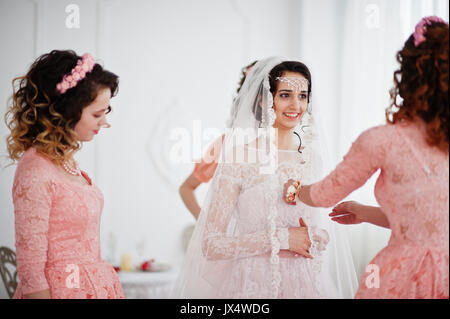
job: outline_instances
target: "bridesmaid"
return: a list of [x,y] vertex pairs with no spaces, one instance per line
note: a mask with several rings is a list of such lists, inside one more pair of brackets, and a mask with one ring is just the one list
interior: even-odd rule
[[11,132],[7,139],[9,157],[14,161],[18,161],[12,192],[15,212],[15,228],[17,267],[19,283],[13,298],[124,298],[123,291],[113,267],[101,259],[99,236],[103,197],[101,192],[93,183],[87,174],[79,169],[73,156],[81,148],[81,143],[91,141],[101,128],[110,126],[106,120],[106,114],[111,111],[110,98],[116,94],[118,87],[118,76],[104,69],[87,53],[81,57],[70,51],[54,51],[41,56],[34,62],[26,75],[13,80],[14,89],[12,103],[5,117],[7,125]]
[[[332,213],[336,222],[349,223],[368,222],[391,229],[392,233],[388,246],[381,250],[370,263],[369,271],[363,275],[356,298],[449,298],[449,91],[449,25],[436,16],[422,19],[397,56],[401,68],[394,73],[395,88],[392,92],[392,103],[386,114],[388,124],[370,129],[361,134],[337,168],[323,180],[312,185],[301,186],[296,192],[301,201],[311,206],[331,207],[365,183],[377,170],[381,169],[375,188],[375,195],[381,208],[369,207],[365,213],[354,214],[361,208],[338,207],[334,213],[344,212],[342,219]],[[285,191],[291,185],[292,181],[285,183]]]
[[[179,193],[184,203],[195,219],[197,220],[201,210],[194,192],[199,185],[203,183],[208,183],[212,178],[216,170],[221,152],[223,142],[225,135],[222,135],[212,143],[201,160],[197,163],[196,163],[193,171],[179,188]],[[257,61],[255,61],[241,69],[242,76],[237,91],[238,94],[248,74]]]

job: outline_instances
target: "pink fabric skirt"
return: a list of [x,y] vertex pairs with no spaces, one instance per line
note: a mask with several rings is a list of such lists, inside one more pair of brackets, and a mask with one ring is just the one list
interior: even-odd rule
[[[366,268],[367,272],[363,275],[357,292],[354,298],[367,299],[371,298],[386,299],[432,299],[449,298],[449,251],[444,249],[438,249],[423,247],[410,243],[405,243],[401,244],[391,244],[378,253],[376,257],[369,263],[377,267]],[[375,278],[377,274],[373,269],[379,269],[379,279],[378,284]]]
[[[116,272],[112,266],[105,261],[101,261],[89,263],[70,263],[66,261],[63,263],[51,263],[47,265],[45,271],[50,293],[52,299],[121,299],[125,298],[123,291]],[[23,299],[23,294],[21,288],[20,281],[14,296],[15,299]]]

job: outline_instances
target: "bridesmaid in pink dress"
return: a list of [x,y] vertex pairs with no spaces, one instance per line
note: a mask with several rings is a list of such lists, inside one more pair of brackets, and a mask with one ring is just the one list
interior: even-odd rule
[[[299,199],[308,205],[327,207],[333,206],[367,181],[377,170],[381,170],[375,188],[375,196],[381,208],[365,207],[366,211],[357,205],[352,208],[347,203],[336,209],[331,215],[335,221],[345,224],[358,223],[363,221],[390,228],[392,232],[389,244],[374,257],[362,278],[355,298],[449,298],[449,91],[449,41],[449,24],[436,17],[429,17],[421,20],[403,48],[398,54],[398,60],[401,65],[394,77],[395,87],[392,96],[392,104],[387,113],[388,124],[370,129],[361,134],[337,168],[320,182],[299,188],[297,194]],[[285,184],[285,189],[292,184],[291,180]],[[401,104],[397,104],[399,95],[403,100]]]
[[114,268],[101,258],[99,237],[101,212],[103,207],[103,195],[84,171],[79,170],[73,158],[74,153],[81,147],[81,143],[92,140],[102,127],[109,127],[105,116],[110,110],[110,98],[115,95],[118,87],[118,77],[95,62],[91,54],[78,56],[72,51],[59,51],[55,50],[38,58],[31,67],[27,74],[14,80],[15,86],[11,105],[5,118],[11,133],[6,140],[10,158],[18,162],[12,192],[15,211],[15,228],[17,267],[19,283],[13,298],[124,298],[123,291]]
[[[201,160],[197,163],[196,163],[193,171],[183,183],[180,187],[179,190],[180,195],[184,203],[195,219],[198,219],[201,209],[195,196],[194,192],[199,185],[203,183],[208,183],[213,177],[217,168],[219,159],[221,153],[222,145],[225,135],[221,135],[221,137],[216,139],[210,146]],[[239,92],[248,74],[257,61],[255,61],[241,69],[242,75],[237,92]]]

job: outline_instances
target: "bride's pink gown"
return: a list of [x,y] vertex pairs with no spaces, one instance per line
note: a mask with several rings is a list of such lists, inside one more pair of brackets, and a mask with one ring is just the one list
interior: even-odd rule
[[363,185],[377,170],[381,169],[375,188],[375,196],[381,208],[388,218],[392,232],[388,246],[381,250],[370,263],[379,267],[380,275],[380,283],[379,288],[374,287],[373,271],[365,273],[361,279],[356,298],[449,298],[449,154],[427,144],[425,140],[425,124],[421,121],[375,127],[364,132],[354,143],[348,154],[332,173],[323,180],[313,185],[311,189],[311,198],[316,205],[326,207],[333,206],[354,190]]

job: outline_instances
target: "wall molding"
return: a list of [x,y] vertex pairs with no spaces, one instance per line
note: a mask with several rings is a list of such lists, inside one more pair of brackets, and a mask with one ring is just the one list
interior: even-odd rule
[[44,45],[46,38],[44,30],[44,26],[43,21],[45,21],[46,14],[47,0],[27,0],[33,4],[34,18],[34,37],[33,54],[35,59],[42,53]]

